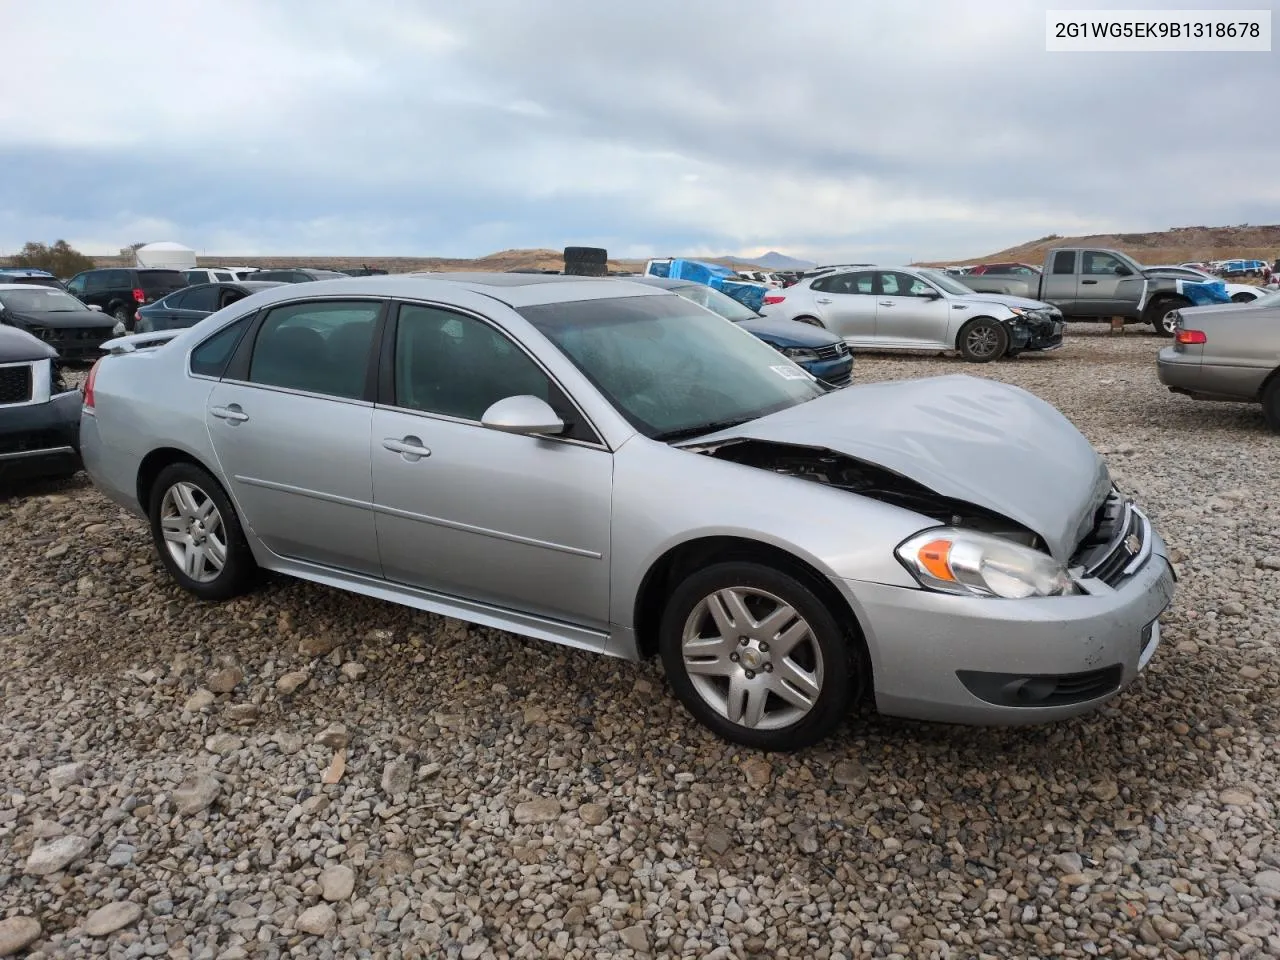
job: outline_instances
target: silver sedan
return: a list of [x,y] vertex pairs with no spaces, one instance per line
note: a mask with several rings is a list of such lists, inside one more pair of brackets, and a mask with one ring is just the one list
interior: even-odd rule
[[985,724],[1042,722],[1092,709],[1132,682],[1151,659],[1174,584],[1162,541],[1140,510],[1114,487],[1102,459],[1058,411],[1022,390],[981,379],[954,377],[829,389],[751,334],[674,294],[625,281],[530,275],[375,276],[284,286],[254,294],[188,329],[120,338],[92,370],[85,386],[81,441],[87,470],[102,492],[148,519],[160,558],[178,585],[213,602],[247,591],[261,568],[522,634],[632,660],[659,654],[672,688],[695,718],[728,740],[765,749],[794,749],[828,735],[863,695],[888,715]]

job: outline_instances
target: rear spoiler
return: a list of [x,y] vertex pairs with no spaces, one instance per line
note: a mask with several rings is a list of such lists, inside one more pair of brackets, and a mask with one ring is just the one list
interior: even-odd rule
[[141,349],[154,348],[163,345],[184,332],[185,328],[174,329],[129,335],[108,340],[101,344],[100,349],[111,355],[121,355],[135,352]]

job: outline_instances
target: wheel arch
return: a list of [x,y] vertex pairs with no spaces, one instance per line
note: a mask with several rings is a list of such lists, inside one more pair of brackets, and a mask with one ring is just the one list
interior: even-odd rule
[[706,535],[682,542],[669,548],[648,567],[637,590],[633,618],[637,651],[643,660],[654,656],[658,650],[658,631],[665,604],[675,587],[691,572],[714,563],[740,561],[763,563],[803,580],[826,603],[840,621],[848,624],[864,658],[868,677],[867,690],[872,689],[870,660],[867,650],[865,630],[856,612],[834,583],[811,562],[786,549],[763,541],[735,535]]
[[191,452],[175,447],[166,446],[152,450],[141,460],[137,471],[135,491],[140,507],[149,514],[151,506],[151,496],[155,482],[165,468],[176,463],[189,463],[207,472],[217,480],[215,472]]

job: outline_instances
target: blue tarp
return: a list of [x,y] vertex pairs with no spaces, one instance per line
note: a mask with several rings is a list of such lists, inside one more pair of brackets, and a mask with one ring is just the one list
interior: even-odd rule
[[1212,282],[1183,282],[1181,292],[1196,306],[1201,306],[1231,302],[1231,298],[1226,289],[1225,283],[1220,281]]
[[[674,259],[668,264],[654,264],[650,274],[664,276],[674,279],[683,279],[709,286],[730,296],[757,312],[761,309],[767,288],[761,284],[736,280],[734,272],[728,268],[716,264],[684,259]],[[667,273],[661,275],[656,271],[666,266]]]

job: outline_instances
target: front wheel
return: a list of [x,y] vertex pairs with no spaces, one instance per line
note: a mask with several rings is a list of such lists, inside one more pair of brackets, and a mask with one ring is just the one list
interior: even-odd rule
[[957,339],[957,348],[962,357],[969,362],[981,363],[996,360],[1007,351],[1009,339],[1008,334],[1003,325],[997,321],[989,318],[977,318],[968,322],[961,330]]
[[727,741],[765,750],[793,751],[825,738],[845,716],[858,687],[853,641],[824,602],[801,580],[761,563],[733,561],[716,564],[689,576],[671,595],[661,621],[659,645],[665,671],[673,690],[694,718]]
[[172,578],[184,589],[207,601],[225,600],[244,593],[252,584],[257,568],[234,508],[220,485],[207,471],[191,463],[175,463],[161,470],[152,490],[149,514],[153,539],[161,559]]

